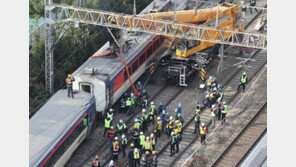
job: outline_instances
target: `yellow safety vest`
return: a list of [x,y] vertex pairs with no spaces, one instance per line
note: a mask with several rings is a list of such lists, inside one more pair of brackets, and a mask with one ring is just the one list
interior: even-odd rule
[[133,154],[134,152],[134,159],[139,159],[140,157],[140,156],[139,152],[135,152],[134,150]]
[[108,121],[106,118],[105,120],[105,128],[110,128],[111,119]]
[[157,121],[157,130],[161,130],[162,128],[162,123],[159,119],[159,121]]
[[204,131],[206,131],[206,127],[202,128],[204,127],[200,127],[200,134],[204,134],[203,135],[207,133]]
[[140,135],[140,145],[143,145],[145,141],[145,135]]

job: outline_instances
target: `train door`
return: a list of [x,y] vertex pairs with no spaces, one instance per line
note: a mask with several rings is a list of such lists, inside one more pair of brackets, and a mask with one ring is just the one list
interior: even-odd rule
[[109,91],[109,102],[108,105],[109,103],[109,108],[112,106],[113,102],[114,88],[114,83],[112,83],[114,82],[110,83],[108,93]]

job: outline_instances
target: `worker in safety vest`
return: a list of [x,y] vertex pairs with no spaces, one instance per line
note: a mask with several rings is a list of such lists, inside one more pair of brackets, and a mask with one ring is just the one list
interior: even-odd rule
[[158,163],[158,156],[156,151],[154,150],[152,153],[152,157],[153,155],[152,160],[152,165],[153,167],[157,167]]
[[73,93],[73,86],[72,88],[73,84],[72,84],[75,80],[72,76],[71,78],[71,74],[68,74],[68,76],[66,80],[66,85],[68,92],[68,97],[72,96],[70,97],[74,98]]
[[142,88],[141,81],[138,81],[136,85],[136,87],[137,91],[141,92]]
[[135,167],[137,166],[137,163],[140,167],[140,153],[138,149],[136,148],[135,148],[133,153],[134,157],[133,156],[134,162],[135,163],[133,163]]
[[196,105],[195,109],[197,110],[201,110],[201,105],[199,104],[199,100],[196,100]]
[[163,123],[160,118],[161,117],[157,117],[156,131],[156,137],[159,138],[161,137],[161,135],[163,124],[162,126]]
[[130,148],[128,152],[129,166],[129,167],[133,167],[134,165],[133,166],[134,162],[134,145],[135,144],[131,143]]
[[99,156],[97,155],[96,154],[95,158],[92,163],[92,167],[101,167],[100,164],[100,162],[98,160]]
[[148,163],[148,161],[149,151],[146,151],[142,156],[141,160],[142,162],[142,167],[147,167]]
[[131,112],[132,111],[130,111],[132,106],[132,102],[129,96],[126,101],[126,110],[129,116]]
[[215,126],[215,122],[217,110],[215,105],[213,103],[211,110],[212,124],[212,128],[216,127]]
[[111,153],[115,144],[115,142],[118,142],[119,144],[119,140],[117,136],[113,138],[114,139],[109,140],[109,143],[111,144],[111,148],[110,146],[111,149]]
[[141,95],[141,99],[148,99],[148,94],[146,90],[144,89],[143,88]]
[[[254,7],[255,5],[256,7],[256,0],[250,0],[249,3],[250,1],[250,6]],[[250,8],[250,12],[252,15],[252,8]],[[255,8],[253,9],[257,12],[259,11]]]
[[196,131],[199,132],[200,120],[200,110],[197,110],[196,108],[196,115],[194,119],[195,128],[193,134],[196,134]]
[[167,125],[167,129],[168,129],[167,134],[169,137],[174,127],[174,123],[173,116],[170,116],[169,121]]
[[124,113],[126,110],[126,103],[124,99],[122,98],[120,102],[120,107],[119,111],[120,113]]
[[135,147],[137,147],[138,149],[139,145],[139,128],[138,130],[136,126],[135,125],[131,134],[134,142]]
[[183,126],[184,121],[183,116],[182,118],[181,113],[178,113],[178,114],[175,120],[179,120],[182,124]]
[[202,103],[203,107],[206,106],[209,108],[210,103],[209,99],[210,95],[210,93],[211,92],[207,91],[205,93],[205,98],[202,99]]
[[121,134],[126,132],[127,128],[126,127],[126,123],[125,125],[121,119],[120,118],[119,122],[116,127],[116,133],[117,133]]
[[113,156],[113,160],[116,161],[117,161],[119,152],[119,145],[118,141],[116,141],[113,147],[113,153],[112,151]]
[[245,87],[247,82],[247,77],[246,72],[243,72],[243,74],[240,79],[240,83],[238,87],[238,92],[240,88],[241,85],[243,88],[243,93],[245,91]]
[[136,118],[134,121],[134,123],[135,121],[134,126],[136,126],[137,129],[140,129],[141,124],[139,120],[139,119]]
[[213,79],[212,81],[212,76],[210,76],[208,80],[206,81],[206,85],[208,92],[211,88],[212,84]]
[[110,128],[112,124],[112,120],[111,120],[110,116],[107,116],[107,118],[105,118],[105,124],[104,137],[106,136],[106,133]]
[[142,114],[144,119],[143,122],[143,130],[145,133],[148,129],[147,124],[148,126],[148,120],[149,122],[148,118],[149,120],[149,115],[147,111],[146,113],[146,109],[142,109]]
[[182,124],[179,120],[176,120],[175,123],[177,126],[175,129],[177,129],[179,134],[180,134],[180,142],[182,139],[182,129],[183,125]]
[[145,109],[146,107],[147,109],[148,101],[147,99],[143,99],[141,105],[141,107]]
[[152,146],[152,150],[155,150],[155,147],[157,140],[153,133],[150,134],[150,139]]
[[179,151],[179,145],[181,141],[181,136],[179,131],[177,130],[179,129],[176,129],[174,134],[175,138],[175,146],[176,148],[175,153],[178,153]]
[[127,140],[124,134],[123,136],[122,134],[121,139],[122,139],[121,142],[121,147],[120,148],[122,152],[124,158],[126,155],[126,154],[125,150],[127,146]]
[[114,109],[110,108],[108,112],[106,113],[106,117],[110,116],[111,120],[112,121],[113,121],[113,117],[114,113],[113,114]]
[[227,112],[228,106],[226,101],[223,102],[222,116],[222,124],[225,123],[225,119]]
[[152,144],[150,140],[149,141],[149,136],[147,136],[145,141],[142,147],[143,151],[144,152],[148,151],[151,152],[152,150]]
[[116,167],[116,166],[113,160],[111,160],[109,164],[109,167]]
[[217,103],[217,115],[216,113],[217,120],[221,120],[222,119],[221,116],[221,112],[223,108],[223,104],[220,98]]
[[131,93],[131,97],[132,107],[135,107],[136,103],[136,98],[134,94],[135,93]]
[[152,122],[153,126],[154,124],[154,118],[156,114],[156,107],[153,101],[150,103],[150,108],[149,121]]
[[108,135],[109,139],[110,139],[114,138],[115,132],[113,127],[112,125],[108,131]]
[[174,134],[176,133],[172,132],[171,131],[170,145],[170,157],[172,157],[175,153],[175,144],[176,138]]
[[201,144],[205,143],[203,144],[205,144],[206,137],[207,129],[204,122],[203,124],[202,122],[200,129],[200,134]]
[[145,137],[146,138],[142,131],[141,130],[139,138],[140,140],[140,148],[142,152],[143,145],[145,141]]

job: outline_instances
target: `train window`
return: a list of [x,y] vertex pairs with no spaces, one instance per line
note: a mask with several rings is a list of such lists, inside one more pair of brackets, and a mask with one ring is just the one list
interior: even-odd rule
[[157,48],[158,50],[159,44],[159,40],[156,40],[154,44],[154,52]]
[[128,79],[127,70],[125,70],[124,73],[124,81],[126,81]]
[[147,59],[151,56],[152,52],[152,46],[151,44],[147,50]]
[[86,92],[91,93],[91,85],[89,84],[82,84],[81,86],[81,90],[85,91]]
[[138,61],[136,60],[132,65],[132,72],[134,73],[138,68]]
[[141,66],[145,61],[146,59],[145,56],[145,52],[143,52],[139,59],[139,62]]

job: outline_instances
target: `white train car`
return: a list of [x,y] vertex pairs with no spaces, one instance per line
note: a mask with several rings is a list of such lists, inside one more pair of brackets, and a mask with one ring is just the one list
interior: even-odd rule
[[90,133],[95,121],[95,103],[94,96],[89,93],[81,91],[75,93],[75,98],[67,98],[67,91],[63,89],[55,93],[30,120],[29,125],[29,167],[53,167],[51,166],[59,167],[64,166],[75,150],[80,144]]

